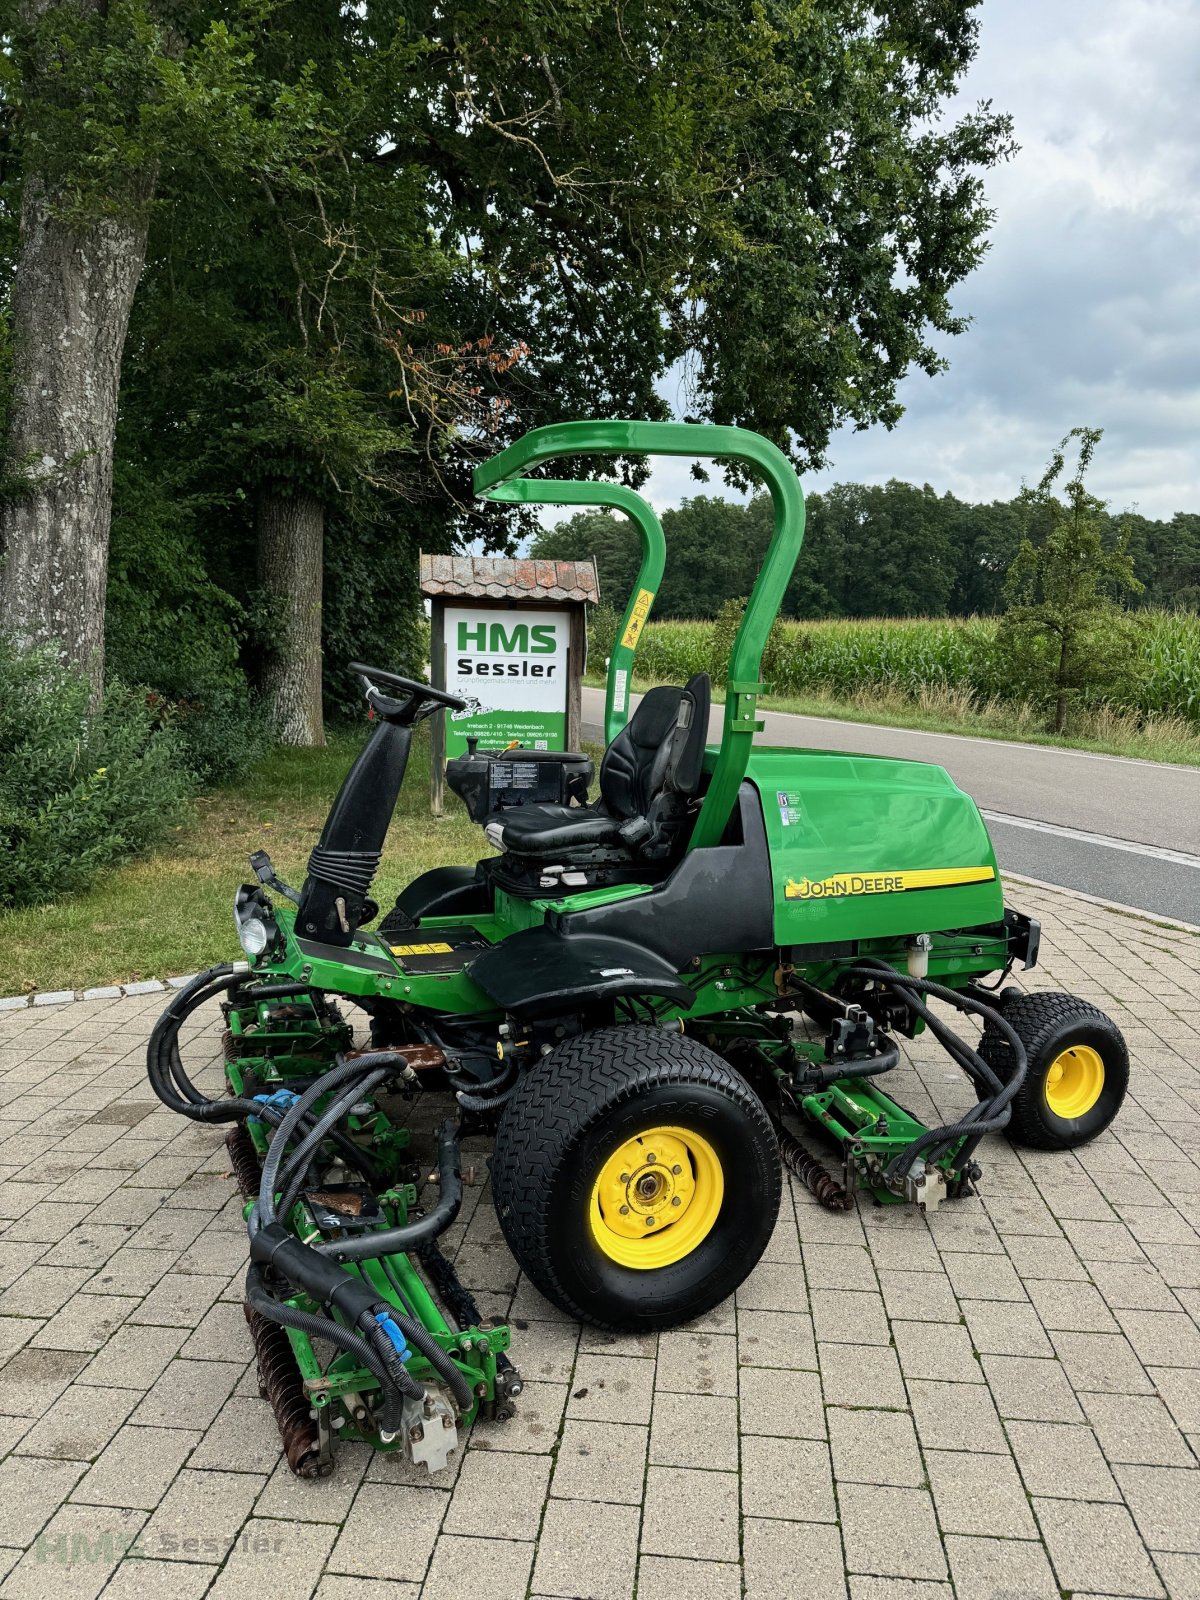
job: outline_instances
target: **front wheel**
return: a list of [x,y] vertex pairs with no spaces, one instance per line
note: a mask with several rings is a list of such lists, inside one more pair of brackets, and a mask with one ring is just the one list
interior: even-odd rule
[[[1128,1083],[1129,1065],[1126,1045],[1115,1023],[1094,1005],[1071,994],[1051,992],[1026,994],[1014,988],[1003,997],[1003,1014],[1025,1045],[1029,1062],[1026,1078],[1013,1100],[1007,1135],[1013,1143],[1036,1149],[1065,1151],[1094,1139],[1111,1124],[1123,1103]],[[1004,1083],[1012,1073],[1012,1048],[996,1028],[986,1024],[979,1050]]]
[[760,1259],[776,1223],[782,1180],[777,1142],[763,1105],[744,1078],[714,1053],[690,1038],[634,1025],[601,1029],[564,1042],[524,1075],[503,1112],[491,1161],[494,1200],[502,1230],[520,1266],[545,1297],[575,1319],[622,1331],[666,1328],[700,1315],[730,1295]]

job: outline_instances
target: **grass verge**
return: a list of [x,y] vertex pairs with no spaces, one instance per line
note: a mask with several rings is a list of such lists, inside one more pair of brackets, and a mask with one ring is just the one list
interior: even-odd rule
[[[363,741],[362,730],[336,732],[323,750],[276,749],[267,755],[238,790],[216,790],[198,799],[191,822],[176,829],[172,846],[107,874],[88,892],[36,908],[0,913],[0,996],[126,982],[191,972],[237,955],[231,907],[236,887],[250,876],[246,858],[255,848],[267,848],[282,878],[298,886],[336,790]],[[381,906],[388,907],[404,884],[431,866],[476,860],[488,852],[481,829],[470,821],[456,796],[447,795],[447,816],[434,820],[429,812],[429,746],[426,728],[418,733],[374,892]]]

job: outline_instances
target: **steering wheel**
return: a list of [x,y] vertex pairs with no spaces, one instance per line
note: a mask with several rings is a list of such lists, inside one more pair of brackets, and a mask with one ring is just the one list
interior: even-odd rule
[[[358,661],[351,661],[348,669],[360,676],[366,685],[368,701],[377,714],[386,719],[407,725],[415,724],[443,708],[462,710],[467,704],[462,698],[424,682],[409,679],[388,670],[374,667]],[[399,699],[379,693],[377,682],[402,691],[405,698]]]

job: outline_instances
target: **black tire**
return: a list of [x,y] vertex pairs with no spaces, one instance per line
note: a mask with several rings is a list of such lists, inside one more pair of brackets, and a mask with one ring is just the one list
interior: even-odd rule
[[[697,1041],[648,1026],[603,1028],[564,1042],[524,1075],[503,1113],[491,1161],[494,1200],[500,1225],[518,1263],[543,1295],[571,1317],[609,1330],[632,1331],[668,1328],[700,1315],[728,1297],[756,1265],[775,1229],[783,1179],[776,1138],[762,1102],[738,1071]],[[606,1163],[650,1128],[666,1134],[673,1128],[698,1138],[719,1163],[722,1188],[709,1229],[680,1260],[649,1268],[627,1265],[612,1257],[599,1239],[607,1238],[594,1193]]]
[[[1020,1037],[1030,1058],[1027,1076],[1012,1103],[1012,1118],[1005,1132],[1013,1144],[1044,1150],[1070,1150],[1095,1138],[1111,1124],[1122,1105],[1128,1085],[1129,1061],[1125,1042],[1115,1022],[1091,1003],[1067,993],[1049,992],[1027,994],[1011,988],[1001,997],[1003,1015]],[[1081,1115],[1067,1117],[1055,1112],[1048,1098],[1048,1074],[1058,1058],[1077,1045],[1097,1054],[1102,1065],[1103,1077],[1098,1097]],[[979,1051],[1005,1083],[1014,1071],[1011,1047],[992,1023],[985,1024]]]

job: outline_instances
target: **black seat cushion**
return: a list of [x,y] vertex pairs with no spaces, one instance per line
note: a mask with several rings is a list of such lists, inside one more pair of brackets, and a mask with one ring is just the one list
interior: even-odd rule
[[550,804],[508,808],[496,819],[484,826],[490,841],[500,847],[520,854],[533,853],[542,855],[581,845],[601,844],[616,839],[620,820],[589,808]]

